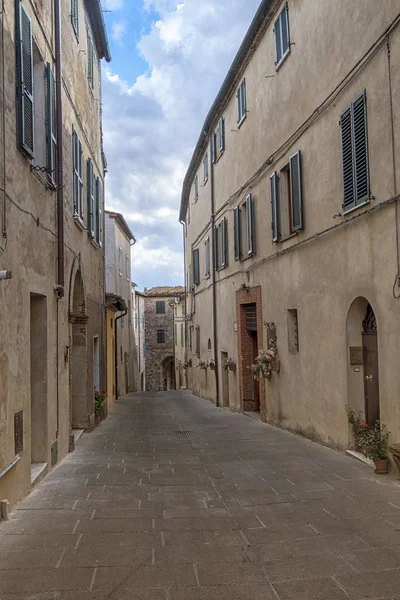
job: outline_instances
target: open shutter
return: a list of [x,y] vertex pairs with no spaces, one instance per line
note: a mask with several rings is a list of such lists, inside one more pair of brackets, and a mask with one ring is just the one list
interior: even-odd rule
[[353,110],[354,160],[355,188],[355,197],[356,205],[364,203],[368,201],[370,196],[369,183],[368,149],[367,132],[366,103],[366,96],[365,91],[355,99],[352,106]]
[[289,29],[289,24],[288,5],[286,4],[281,14],[281,22],[282,44],[282,48],[283,56],[288,52],[290,48]]
[[248,254],[249,256],[255,252],[255,244],[254,221],[254,201],[251,194],[247,196],[246,201],[247,228]]
[[275,23],[274,30],[275,37],[276,55],[276,64],[277,66],[280,62],[282,58],[282,42],[281,21],[281,14],[276,21]]
[[77,38],[79,38],[79,17],[78,4],[78,0],[71,0],[71,21]]
[[94,203],[93,166],[92,161],[89,157],[87,160],[87,204],[88,208],[87,215],[87,225],[88,235],[93,239],[95,234],[94,227]]
[[224,118],[220,118],[218,126],[219,148],[220,152],[223,152],[225,148],[225,122]]
[[74,214],[79,216],[78,194],[79,184],[79,180],[77,168],[78,162],[78,138],[76,130],[73,125],[72,132],[72,147],[73,169],[73,198]]
[[242,118],[244,118],[246,116],[247,112],[247,107],[246,88],[246,81],[244,78],[242,85]]
[[78,167],[78,199],[79,215],[82,220],[83,218],[83,187],[82,164],[82,155],[83,157],[82,148],[82,144],[78,136],[77,137],[78,161],[77,165]]
[[303,229],[303,218],[302,195],[301,166],[301,153],[299,151],[290,158],[290,177],[291,199],[291,208],[292,230],[294,232]]
[[206,266],[205,273],[206,278],[210,278],[210,239],[208,236],[205,241],[205,262]]
[[57,156],[57,137],[56,106],[55,83],[54,74],[50,64],[48,62],[46,69],[46,103],[47,121],[46,125],[47,133],[47,171],[50,182],[54,185],[56,184],[57,176],[56,172],[57,166],[56,158]]
[[342,152],[342,159],[343,181],[344,189],[343,208],[345,212],[355,206],[354,185],[353,154],[353,145],[352,124],[351,105],[342,114],[340,119]]
[[227,225],[226,218],[224,217],[221,222],[221,267],[226,267],[227,265]]
[[193,270],[194,284],[199,286],[200,282],[200,268],[199,253],[199,249],[194,249],[193,252]]
[[214,270],[218,270],[220,266],[219,261],[219,254],[220,250],[219,249],[218,228],[217,226],[214,226],[213,231],[213,250],[214,266]]
[[32,25],[31,20],[22,3],[20,3],[20,11],[17,25],[18,33],[17,53],[18,73],[19,128],[19,143],[20,147],[26,155],[33,157],[34,153],[34,98],[33,75]]
[[216,160],[217,152],[217,143],[216,134],[217,133],[213,132],[211,138],[211,158],[212,164],[215,164]]
[[96,240],[100,247],[102,244],[102,185],[99,177],[97,177],[96,182],[96,211],[97,215],[96,224]]
[[276,243],[279,239],[279,193],[278,182],[279,184],[278,176],[275,171],[270,177],[271,193],[271,212],[272,234],[272,241]]
[[241,253],[241,232],[240,211],[240,207],[238,206],[234,208],[234,260],[240,260],[242,256]]

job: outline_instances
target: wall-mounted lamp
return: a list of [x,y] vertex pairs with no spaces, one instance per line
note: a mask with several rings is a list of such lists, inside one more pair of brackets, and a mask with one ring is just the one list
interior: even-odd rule
[[0,271],[0,280],[12,279],[12,271],[7,270],[4,270]]

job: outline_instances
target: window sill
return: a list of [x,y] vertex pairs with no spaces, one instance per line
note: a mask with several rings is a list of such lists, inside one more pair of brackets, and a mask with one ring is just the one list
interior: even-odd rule
[[282,57],[279,62],[279,63],[276,64],[276,71],[280,71],[279,70],[284,62],[285,62],[286,58],[287,58],[291,51],[290,44],[289,47],[285,54]]
[[240,128],[245,120],[246,120],[247,116],[247,111],[246,114],[243,116],[241,118],[238,122],[237,124],[238,128],[239,130]]
[[355,211],[360,208],[364,207],[369,204],[370,204],[370,199],[369,199],[364,202],[361,203],[354,207],[343,212],[343,217],[345,217],[349,214]]
[[101,247],[101,246],[94,238],[90,238],[90,240],[92,244],[96,249],[100,249]]
[[79,216],[75,214],[73,217],[74,222],[80,231],[85,231],[85,227],[83,221]]
[[279,240],[278,239],[278,243],[283,243],[298,236],[298,232],[297,231]]

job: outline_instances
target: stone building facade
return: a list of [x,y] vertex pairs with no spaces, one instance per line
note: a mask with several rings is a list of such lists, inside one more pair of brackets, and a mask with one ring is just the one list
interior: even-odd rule
[[137,368],[136,389],[139,391],[145,391],[146,387],[145,378],[145,311],[145,295],[137,289],[137,285],[132,282],[132,324],[134,335],[134,341],[136,350],[135,355],[137,363]]
[[[259,410],[262,420],[298,432],[333,447],[346,448],[350,441],[345,406],[358,410],[371,425],[380,417],[390,428],[394,442],[400,439],[399,371],[397,363],[400,352],[400,256],[399,241],[400,105],[394,101],[400,90],[400,0],[389,0],[378,5],[374,0],[302,0],[263,0],[204,123],[184,182],[179,220],[185,225],[188,336],[189,380],[193,392],[234,411]],[[252,380],[250,368],[260,351],[276,346],[281,368],[261,383]],[[217,369],[196,369],[197,363],[212,356]],[[227,359],[231,359],[232,369],[224,370]]]
[[74,447],[73,429],[90,429],[94,424],[94,389],[105,387],[104,250],[103,244],[105,159],[102,144],[101,113],[101,59],[111,60],[100,3],[92,0],[72,2],[53,1],[4,0],[0,21],[5,44],[0,62],[0,217],[1,221],[0,254],[1,269],[12,271],[12,278],[0,283],[0,499],[7,499],[12,504],[26,495],[35,483]]
[[145,360],[146,382],[146,391],[159,391],[175,389],[174,326],[174,308],[184,294],[184,287],[156,287],[145,291],[145,297],[144,301],[145,309]]
[[186,311],[185,294],[179,295],[180,301],[174,305],[174,334],[175,356],[175,377],[176,389],[187,389],[187,376],[186,353]]

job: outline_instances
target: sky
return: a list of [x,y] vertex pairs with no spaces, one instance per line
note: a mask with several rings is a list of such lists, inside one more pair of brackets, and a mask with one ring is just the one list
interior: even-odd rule
[[111,48],[112,62],[103,64],[103,123],[105,151],[108,163],[108,173],[106,179],[106,208],[123,214],[137,240],[132,249],[132,280],[142,289],[162,285],[184,285],[183,262],[183,236],[179,216],[182,183],[205,118],[255,13],[261,0],[187,0],[181,3],[170,0],[102,0],[105,19]]

